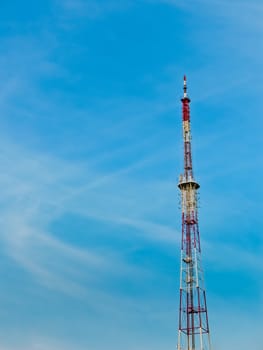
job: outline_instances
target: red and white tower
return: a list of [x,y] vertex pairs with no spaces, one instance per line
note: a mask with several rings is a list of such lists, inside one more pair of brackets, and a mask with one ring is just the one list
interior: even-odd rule
[[201,264],[201,252],[198,222],[197,191],[200,187],[194,178],[192,164],[191,141],[190,118],[190,100],[187,94],[187,90],[186,77],[184,77],[184,92],[182,102],[183,135],[184,149],[184,174],[180,176],[179,182],[178,186],[181,192],[182,224],[181,258],[180,281],[180,296],[179,319],[178,350],[211,350],[207,308],[203,272]]

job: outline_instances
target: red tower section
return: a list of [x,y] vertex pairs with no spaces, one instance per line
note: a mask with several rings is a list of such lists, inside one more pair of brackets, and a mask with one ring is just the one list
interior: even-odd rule
[[201,265],[201,250],[198,221],[197,192],[200,186],[194,179],[192,163],[191,141],[190,118],[190,100],[187,94],[187,87],[186,78],[184,75],[184,94],[182,100],[182,115],[183,131],[184,153],[184,174],[180,178],[178,186],[181,192],[182,224],[181,258],[180,281],[180,296],[179,319],[178,346],[178,350],[211,350],[207,308],[203,271]]

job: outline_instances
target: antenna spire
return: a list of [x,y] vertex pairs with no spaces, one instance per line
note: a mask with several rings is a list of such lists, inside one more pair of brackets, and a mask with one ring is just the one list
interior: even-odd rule
[[187,95],[187,82],[186,75],[184,75],[184,88],[183,86],[184,94],[184,98],[185,98],[189,97]]

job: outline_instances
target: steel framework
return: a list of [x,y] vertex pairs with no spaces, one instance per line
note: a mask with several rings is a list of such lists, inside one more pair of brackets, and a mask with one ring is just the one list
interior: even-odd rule
[[190,118],[190,99],[187,93],[187,88],[186,77],[184,76],[184,92],[182,100],[183,137],[184,147],[184,174],[180,176],[179,182],[178,186],[181,192],[182,225],[181,258],[180,281],[180,296],[179,317],[178,350],[211,350],[210,336],[208,320],[208,316],[203,272],[201,264],[201,252],[198,222],[197,191],[200,186],[194,179],[192,163],[191,141]]

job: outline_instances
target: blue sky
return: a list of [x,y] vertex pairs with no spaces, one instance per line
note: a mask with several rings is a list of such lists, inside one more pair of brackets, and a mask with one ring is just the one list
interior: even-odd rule
[[56,0],[22,1],[14,0],[1,3],[0,20],[0,194],[0,258],[0,350],[118,350],[175,349],[177,340],[180,216],[177,180],[183,168],[181,116],[182,77],[187,74],[191,104],[193,144],[193,159],[196,179],[200,182],[200,227],[212,341],[215,350],[236,348],[261,350],[259,343],[262,325],[263,225],[262,182],[263,76],[262,70],[263,50],[262,2],[257,0],[185,0]]

